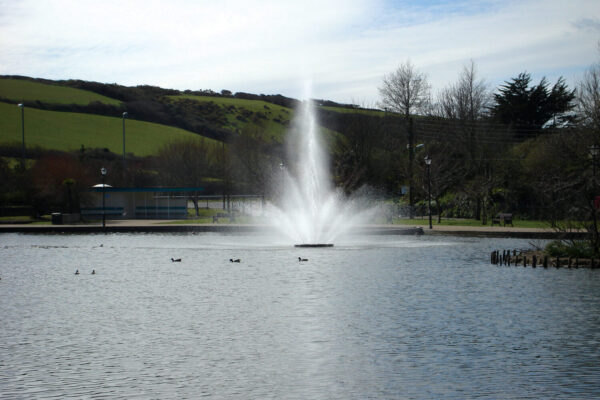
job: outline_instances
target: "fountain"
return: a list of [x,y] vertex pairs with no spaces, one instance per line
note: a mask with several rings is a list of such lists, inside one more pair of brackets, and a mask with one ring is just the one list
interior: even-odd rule
[[311,101],[305,101],[289,133],[286,165],[280,165],[280,176],[276,180],[281,190],[277,205],[271,204],[271,219],[274,226],[285,235],[294,241],[296,247],[332,247],[335,239],[364,219],[369,212],[359,209],[359,202],[348,199],[339,190],[335,190],[331,181],[328,164],[328,160],[315,118],[314,106]]

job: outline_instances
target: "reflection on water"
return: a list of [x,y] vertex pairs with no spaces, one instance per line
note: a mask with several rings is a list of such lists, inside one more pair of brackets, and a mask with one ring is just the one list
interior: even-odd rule
[[[265,236],[189,235],[185,234],[109,235],[29,235],[1,234],[0,243],[0,398],[61,397],[194,398],[202,396],[221,398],[363,399],[368,398],[595,398],[600,392],[600,271],[490,266],[490,250],[528,247],[527,242],[516,240],[379,236],[347,238],[329,249],[296,249]],[[229,258],[242,258],[241,264],[230,263]],[[182,258],[182,263],[172,263],[169,258]],[[298,256],[310,259],[299,264]]]

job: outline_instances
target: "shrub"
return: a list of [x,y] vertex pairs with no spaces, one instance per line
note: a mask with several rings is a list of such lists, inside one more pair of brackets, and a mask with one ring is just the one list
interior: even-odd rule
[[551,242],[546,246],[545,251],[549,256],[569,257],[590,258],[593,256],[593,249],[590,242],[584,241],[577,241],[567,242],[559,240],[556,240]]

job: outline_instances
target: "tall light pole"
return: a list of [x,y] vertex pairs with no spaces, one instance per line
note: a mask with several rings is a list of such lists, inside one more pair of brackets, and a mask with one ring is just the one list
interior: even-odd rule
[[427,154],[424,160],[427,167],[428,187],[428,207],[429,225],[429,229],[432,229],[432,224],[431,203],[431,182],[430,169],[431,159]]
[[21,165],[23,172],[25,169],[25,160],[26,156],[25,145],[25,140],[24,119],[24,104],[19,102],[18,106],[21,110],[21,118],[22,138],[22,158]]
[[101,172],[102,180],[102,224],[103,230],[105,227],[105,179],[107,172],[106,168],[102,167],[100,171]]
[[127,118],[128,114],[127,112],[123,112],[122,117],[122,128],[123,148],[123,172],[125,172],[126,166],[126,159],[125,140],[125,119]]

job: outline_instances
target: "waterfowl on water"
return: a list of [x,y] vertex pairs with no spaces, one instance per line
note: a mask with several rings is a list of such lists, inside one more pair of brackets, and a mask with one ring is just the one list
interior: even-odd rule
[[78,269],[75,271],[75,275],[79,275],[79,271]]
[[174,262],[181,262],[182,259],[181,258],[175,259],[171,258],[171,261]]
[[242,262],[241,261],[241,259],[230,259],[229,261],[233,263],[233,262],[238,263]]
[[95,270],[96,269],[92,270],[91,274],[93,275],[96,274]]
[[298,257],[298,261],[300,262],[304,262],[309,260],[305,258],[304,258]]

